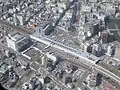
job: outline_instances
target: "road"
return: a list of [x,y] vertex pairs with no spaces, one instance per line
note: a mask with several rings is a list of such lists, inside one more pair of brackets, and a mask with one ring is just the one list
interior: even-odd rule
[[[120,77],[119,77],[113,73],[102,67],[94,63],[90,60],[83,57],[81,57],[81,55],[75,51],[79,51],[77,50],[69,48],[71,47],[64,46],[58,43],[54,42],[53,41],[48,39],[46,40],[42,38],[43,39],[39,38],[39,39],[31,35],[30,35],[32,38],[45,44],[49,44],[50,46],[51,42],[53,44],[52,47],[59,49],[66,52],[67,53],[69,53],[76,56],[76,57],[83,58],[77,62],[82,62],[86,65],[92,67],[93,67],[97,70],[106,75],[110,77],[119,83],[120,83]],[[0,21],[0,23],[5,25],[11,28],[18,30],[20,32],[28,35],[29,34],[33,34],[31,32],[23,28],[18,27],[3,21]]]
[[0,19],[0,24],[2,24],[10,28],[14,29],[19,32],[26,35],[32,34],[33,33],[29,30],[25,30],[27,29],[17,26],[16,26],[5,21],[1,21]]
[[67,85],[62,84],[64,83],[58,80],[58,79],[53,76],[55,75],[53,75],[44,68],[40,67],[39,71],[41,69],[42,70],[46,73],[48,77],[50,77],[53,81],[54,82],[61,88],[64,90],[69,90],[71,89],[66,86]]
[[120,77],[120,70],[117,69],[103,62],[100,62],[99,65],[108,70],[116,75]]
[[120,77],[119,77],[113,73],[106,69],[101,66],[98,65],[94,63],[94,62],[87,58],[82,57],[77,51],[76,53],[77,50],[69,48],[70,47],[63,46],[60,44],[48,39],[47,41],[46,38],[39,38],[39,39],[31,35],[31,39],[32,38],[36,40],[45,44],[46,44],[50,45],[52,42],[52,47],[57,48],[59,50],[61,50],[67,53],[69,53],[75,56],[80,58],[82,60],[78,60],[78,63],[82,63],[81,62],[88,66],[93,67],[100,72],[110,77],[114,80],[118,82],[120,85]]

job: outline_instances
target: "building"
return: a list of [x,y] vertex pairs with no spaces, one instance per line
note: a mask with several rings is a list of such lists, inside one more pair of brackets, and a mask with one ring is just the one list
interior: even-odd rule
[[116,0],[102,0],[102,2],[107,3],[112,3]]
[[0,73],[4,73],[3,74],[8,70],[8,65],[4,63],[0,63]]
[[111,6],[107,6],[106,11],[107,12],[112,15],[115,15],[115,8],[114,8]]
[[89,2],[90,2],[94,3],[98,1],[96,0],[89,0]]
[[118,60],[120,60],[120,43],[119,43],[116,45],[114,58]]
[[81,10],[82,10],[83,13],[90,13],[91,11],[91,7],[89,6],[83,6]]
[[80,13],[79,10],[80,12],[80,1],[78,0],[76,0],[74,3],[73,11],[71,21],[73,24],[77,21],[78,21],[78,20],[80,16],[79,17]]
[[98,33],[99,31],[99,22],[90,22],[92,23],[90,27],[91,34],[94,35]]
[[12,49],[13,51],[20,52],[28,48],[31,44],[31,40],[27,37],[25,37],[19,33],[13,32],[10,34],[8,34],[7,38],[6,36],[7,44],[8,48]]
[[20,57],[17,57],[16,61],[19,63],[22,69],[27,69],[29,66],[30,61],[24,57],[22,56],[18,56]]
[[50,35],[54,30],[54,26],[51,24],[45,24],[45,26],[44,24],[42,28],[40,27],[36,28],[40,30],[38,31],[42,34],[41,35],[45,36],[43,35]]
[[55,56],[51,54],[47,53],[47,57],[51,62],[52,60],[52,64],[53,66],[57,64],[58,64],[58,57]]
[[101,43],[103,43],[103,44],[108,42],[108,35],[109,35],[108,31],[107,31],[103,30],[105,31],[99,32],[99,35],[101,39]]
[[97,44],[93,44],[92,49],[92,54],[99,57],[100,56],[102,55],[102,46],[101,45],[96,43]]
[[66,0],[66,8],[69,8],[70,4],[70,0]]
[[23,16],[21,15],[17,15],[18,23],[18,24],[22,26],[24,22],[23,23],[24,19],[23,21]]
[[90,73],[90,77],[89,86],[94,87],[100,86],[102,82],[102,74],[101,73],[97,73],[93,68],[91,75]]
[[81,46],[81,50],[86,51],[84,52],[89,52],[89,54],[92,50],[91,44],[88,42],[84,43],[82,43]]
[[109,45],[107,49],[106,55],[111,56],[113,56],[115,53],[115,47],[112,43],[112,45]]

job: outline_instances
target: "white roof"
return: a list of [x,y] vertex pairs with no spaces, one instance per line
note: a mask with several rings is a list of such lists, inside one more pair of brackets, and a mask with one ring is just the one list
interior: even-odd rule
[[22,39],[23,38],[25,37],[23,36],[19,33],[13,33],[8,35],[13,41],[18,41]]
[[91,11],[91,7],[87,6],[83,6],[82,8],[82,12],[90,12]]

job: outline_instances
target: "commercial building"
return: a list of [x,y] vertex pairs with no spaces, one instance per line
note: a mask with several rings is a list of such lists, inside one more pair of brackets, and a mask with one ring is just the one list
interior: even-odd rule
[[120,60],[120,43],[119,43],[116,45],[114,58],[118,60]]
[[25,37],[19,33],[14,32],[10,34],[8,34],[7,38],[6,36],[7,44],[8,48],[11,48],[13,51],[20,52],[24,50],[30,46],[31,44],[31,40],[27,37]]
[[115,46],[113,44],[108,46],[106,55],[111,56],[113,56],[115,53]]
[[101,57],[102,51],[102,46],[99,44],[93,44],[92,50],[92,54],[99,57],[100,55]]
[[105,31],[100,32],[99,35],[101,39],[101,43],[103,44],[108,42],[108,38],[109,32],[104,30]]

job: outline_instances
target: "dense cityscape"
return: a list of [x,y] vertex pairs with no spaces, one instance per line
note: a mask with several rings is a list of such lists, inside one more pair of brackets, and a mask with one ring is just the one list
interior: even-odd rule
[[120,90],[120,0],[0,0],[0,82],[1,86],[7,90]]

